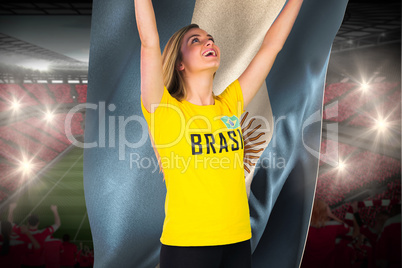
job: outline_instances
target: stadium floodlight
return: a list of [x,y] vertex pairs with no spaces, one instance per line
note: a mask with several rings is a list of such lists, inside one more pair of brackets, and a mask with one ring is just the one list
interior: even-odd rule
[[339,159],[338,166],[337,167],[340,172],[341,170],[341,172],[345,170],[346,166],[345,162],[340,160]]
[[20,166],[20,170],[25,174],[29,174],[33,169],[33,164],[29,161],[25,159],[22,162],[21,160]]
[[21,105],[20,105],[19,101],[15,100],[11,102],[11,107],[14,111],[18,111]]
[[52,83],[57,84],[58,83],[59,84],[64,82],[61,80],[52,80]]
[[376,124],[375,126],[378,130],[382,132],[383,131],[387,129],[388,125],[388,123],[382,118],[380,118],[376,120]]
[[37,83],[47,83],[47,80],[37,80]]
[[79,80],[68,80],[68,83],[79,83]]
[[53,120],[54,116],[53,112],[49,111],[48,110],[45,114],[45,119],[47,122],[51,122]]
[[42,60],[27,60],[29,61],[24,61],[17,64],[18,65],[25,68],[35,70],[42,71],[44,72],[49,70],[49,66],[50,66],[49,62]]
[[82,83],[87,84],[88,82],[88,80],[82,80]]
[[365,83],[362,83],[360,88],[361,88],[362,91],[365,92],[369,89],[369,84]]

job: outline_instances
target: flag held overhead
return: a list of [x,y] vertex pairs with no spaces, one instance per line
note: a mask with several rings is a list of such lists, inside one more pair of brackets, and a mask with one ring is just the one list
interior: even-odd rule
[[[166,190],[161,173],[154,172],[154,168],[141,168],[137,165],[130,165],[130,155],[134,154],[150,161],[157,161],[150,141],[144,134],[140,101],[140,40],[136,29],[133,2],[128,0],[107,1],[97,0],[93,3],[88,93],[87,103],[114,105],[116,109],[106,109],[104,116],[92,109],[86,112],[85,140],[89,142],[99,140],[101,135],[108,142],[113,135],[114,144],[107,143],[102,147],[86,148],[84,156],[84,183],[87,207],[93,237],[96,267],[155,267],[158,263]],[[258,136],[257,130],[251,131],[261,125],[266,131],[252,142],[266,141],[259,144],[260,163],[273,155],[283,158],[286,164],[278,168],[266,168],[262,165],[248,165],[252,180],[249,200],[253,233],[252,243],[254,267],[298,267],[301,257],[307,232],[319,161],[305,149],[303,143],[319,151],[321,128],[320,122],[303,127],[303,123],[317,111],[321,111],[326,70],[332,41],[342,21],[347,0],[305,0],[290,36],[279,54],[271,71],[255,100],[248,107],[248,118],[241,127],[250,131],[250,139]],[[239,1],[164,0],[153,2],[162,49],[176,29],[194,22],[214,36],[215,40],[222,48],[222,64],[216,76],[215,95],[240,75],[259,47],[264,35],[284,4],[284,0]],[[116,117],[121,121],[114,133],[99,133],[100,122],[108,128]],[[124,161],[121,156],[121,146],[113,146],[124,143]],[[143,140],[144,146],[130,146]]]

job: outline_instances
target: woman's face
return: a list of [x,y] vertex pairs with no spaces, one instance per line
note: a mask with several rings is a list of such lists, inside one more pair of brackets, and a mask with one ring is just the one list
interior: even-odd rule
[[210,70],[212,74],[216,72],[219,66],[220,62],[220,51],[218,46],[214,42],[213,37],[203,30],[198,28],[193,28],[188,31],[184,36],[182,42],[181,48],[182,56],[182,62],[178,65],[179,70],[189,73],[194,73],[202,71]]

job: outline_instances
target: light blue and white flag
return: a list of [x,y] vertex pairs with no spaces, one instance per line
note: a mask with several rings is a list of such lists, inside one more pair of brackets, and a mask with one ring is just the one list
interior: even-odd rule
[[[89,77],[85,129],[84,182],[86,201],[95,249],[95,267],[155,267],[159,261],[160,239],[164,216],[164,202],[166,190],[148,134],[147,125],[142,116],[140,104],[140,41],[136,26],[133,0],[95,0],[93,4]],[[248,187],[252,229],[253,267],[298,267],[301,259],[308,227],[318,168],[318,159],[310,152],[318,152],[320,147],[321,118],[324,84],[331,45],[344,16],[347,0],[305,0],[293,29],[264,84],[241,120],[246,149],[245,174]],[[214,85],[214,91],[217,95],[227,85],[239,76],[257,51],[266,32],[284,5],[285,0],[236,1],[185,0],[153,1],[162,49],[173,33],[180,28],[193,22],[213,35],[222,52],[222,60]]]

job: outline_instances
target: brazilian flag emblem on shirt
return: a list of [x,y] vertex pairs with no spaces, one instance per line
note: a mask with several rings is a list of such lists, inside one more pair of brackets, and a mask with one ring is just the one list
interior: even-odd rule
[[239,119],[234,115],[230,117],[226,116],[221,117],[222,122],[225,124],[228,129],[237,129],[235,128],[239,127]]

